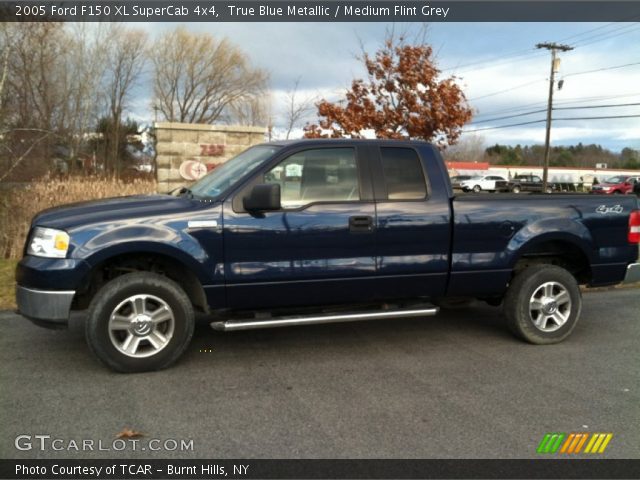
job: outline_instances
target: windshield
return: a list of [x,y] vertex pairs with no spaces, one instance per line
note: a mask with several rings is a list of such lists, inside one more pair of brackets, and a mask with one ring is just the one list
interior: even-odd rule
[[250,148],[230,159],[199,180],[190,187],[190,193],[195,196],[204,197],[217,197],[222,193],[227,190],[248,173],[256,168],[264,161],[270,157],[281,148],[280,146],[268,145],[261,145]]
[[626,179],[626,177],[621,176],[618,176],[610,178],[605,182],[607,183],[616,184],[620,183],[624,183]]

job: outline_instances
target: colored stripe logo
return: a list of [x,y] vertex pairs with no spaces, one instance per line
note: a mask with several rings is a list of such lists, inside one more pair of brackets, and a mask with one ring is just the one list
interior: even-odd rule
[[611,433],[572,433],[568,434],[564,433],[547,433],[544,436],[537,449],[537,453],[542,454],[553,454],[557,453],[564,454],[577,454],[581,453],[592,454],[603,454],[614,435]]

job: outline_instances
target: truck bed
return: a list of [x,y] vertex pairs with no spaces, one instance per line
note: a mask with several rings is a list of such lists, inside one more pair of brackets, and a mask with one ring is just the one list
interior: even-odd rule
[[635,196],[598,197],[582,194],[493,194],[455,195],[452,199],[453,230],[449,295],[462,295],[481,292],[487,295],[498,294],[505,289],[518,262],[530,257],[546,256],[556,258],[559,263],[571,263],[586,270],[576,272],[589,286],[600,286],[618,283],[624,278],[627,265],[637,259],[638,247],[627,242],[628,220],[631,211],[638,208],[638,200]]

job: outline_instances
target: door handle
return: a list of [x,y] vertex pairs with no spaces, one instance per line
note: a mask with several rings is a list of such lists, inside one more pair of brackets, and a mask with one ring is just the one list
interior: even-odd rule
[[373,218],[370,216],[353,216],[349,218],[349,228],[350,232],[355,233],[371,233],[373,230]]

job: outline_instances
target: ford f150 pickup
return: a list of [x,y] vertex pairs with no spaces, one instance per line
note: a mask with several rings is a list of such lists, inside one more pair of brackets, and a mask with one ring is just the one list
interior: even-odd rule
[[516,335],[534,344],[556,343],[566,338],[577,324],[582,304],[579,285],[600,286],[640,280],[638,253],[640,214],[637,197],[598,198],[587,195],[470,195],[455,197],[440,153],[428,143],[378,140],[309,140],[255,145],[191,185],[170,194],[116,198],[53,208],[36,215],[16,273],[18,312],[41,325],[66,326],[71,310],[87,310],[85,331],[88,345],[98,359],[112,369],[125,372],[146,371],[167,367],[181,357],[193,336],[196,310],[211,315],[212,327],[221,331],[372,319],[397,319],[436,314],[440,305],[453,298],[475,298],[503,308],[507,324]]

